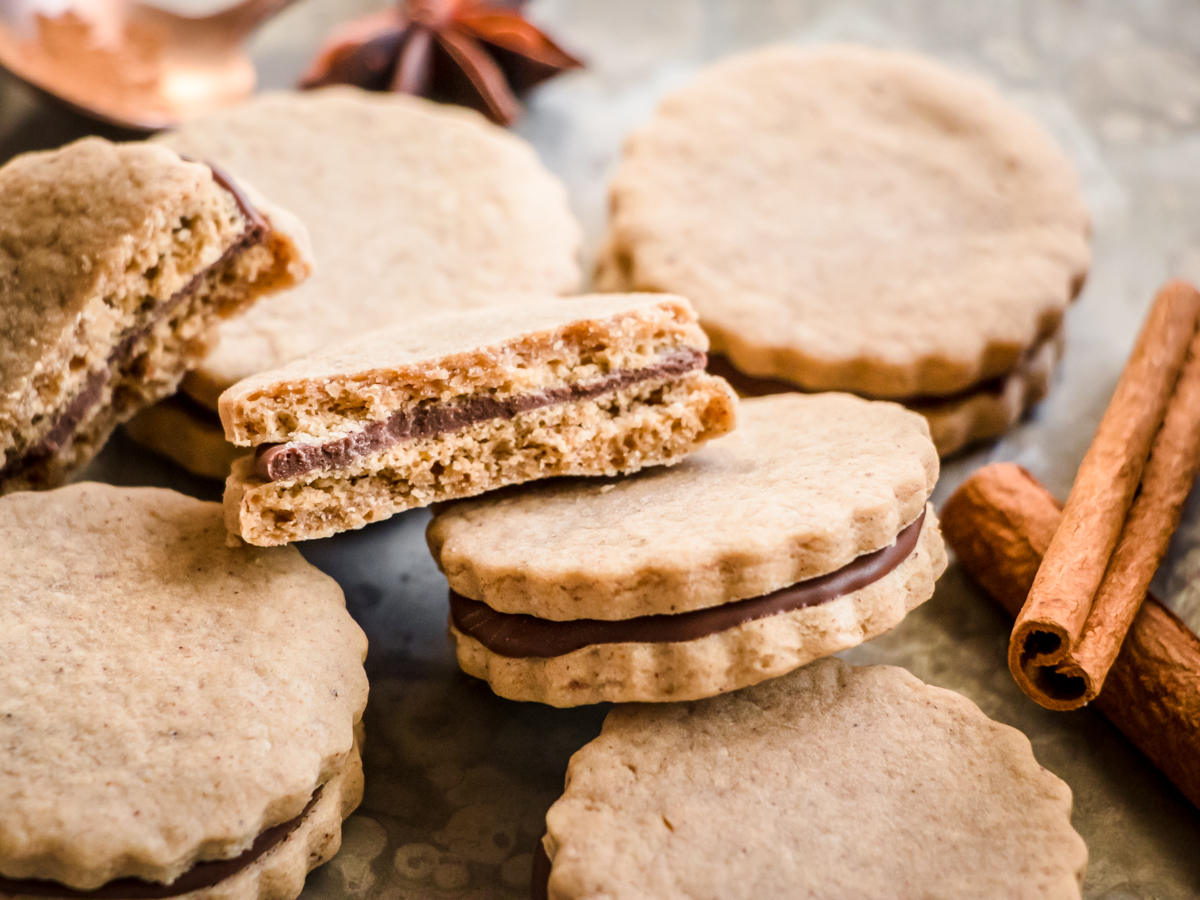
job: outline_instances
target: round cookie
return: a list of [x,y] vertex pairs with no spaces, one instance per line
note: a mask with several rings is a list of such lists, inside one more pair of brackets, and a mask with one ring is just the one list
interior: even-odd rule
[[563,797],[549,809],[543,848],[552,861],[547,895],[560,900],[589,897],[683,900],[699,897],[757,900],[802,897],[962,898],[966,897],[1079,898],[1088,848],[1070,825],[1071,793],[1067,785],[1036,763],[1028,740],[1017,730],[990,720],[967,698],[923,683],[903,669],[881,666],[856,668],[834,659],[817,661],[787,677],[728,695],[688,704],[620,706],[609,713],[600,736],[572,756]]
[[848,390],[880,399],[951,395],[1013,370],[1023,353],[1054,332],[1087,271],[1089,222],[1070,162],[1035,122],[982,81],[914,55],[846,46],[817,49],[773,47],[723,61],[663,102],[654,120],[630,138],[611,188],[611,227],[597,277],[604,288],[668,291],[691,298],[718,352],[749,377],[784,379],[808,390]]
[[346,611],[341,589],[290,548],[258,549],[228,541],[219,507],[164,490],[83,483],[48,493],[15,493],[0,500],[0,569],[7,573],[0,600],[0,745],[6,748],[0,772],[0,897],[55,896],[220,898],[227,900],[287,900],[299,894],[307,872],[337,852],[342,821],[361,800],[360,721],[367,694],[364,635]]
[[741,401],[737,429],[673,467],[616,480],[564,480],[447,505],[437,511],[427,530],[428,543],[451,588],[451,628],[461,666],[505,697],[569,706],[587,703],[696,699],[754,684],[884,633],[929,596],[947,561],[929,499],[938,475],[938,459],[923,419],[895,404],[867,401],[846,394],[791,394]]
[[[317,267],[307,284],[264,302],[221,328],[218,346],[184,382],[183,391],[215,413],[219,394],[235,382],[379,327],[428,313],[514,301],[529,295],[566,294],[578,289],[581,277],[576,258],[582,231],[568,208],[566,188],[544,168],[530,145],[473,112],[396,94],[381,95],[342,87],[302,93],[264,93],[241,106],[196,119],[157,138],[182,154],[216,162],[295,212],[308,225]],[[148,427],[161,447],[169,418],[157,415]],[[220,459],[200,466],[183,451],[170,454],[193,470],[222,466]]]

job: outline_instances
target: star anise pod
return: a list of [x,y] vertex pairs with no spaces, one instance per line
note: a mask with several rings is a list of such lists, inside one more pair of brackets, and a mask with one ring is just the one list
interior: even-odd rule
[[563,70],[582,67],[583,63],[566,52],[514,10],[495,6],[476,0],[410,0],[402,4],[357,20],[339,30],[326,42],[300,84],[305,89],[335,84],[352,84],[370,90],[392,90],[475,108],[499,124],[512,124],[522,108],[515,97]]

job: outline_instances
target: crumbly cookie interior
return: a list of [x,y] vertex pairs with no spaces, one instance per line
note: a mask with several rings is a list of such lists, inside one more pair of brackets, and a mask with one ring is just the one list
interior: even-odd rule
[[0,473],[0,491],[52,487],[95,454],[116,425],[130,418],[136,411],[174,392],[185,371],[195,366],[212,348],[217,320],[232,313],[278,279],[278,261],[270,239],[251,227],[231,193],[217,188],[198,195],[192,207],[134,252],[124,271],[99,279],[93,297],[86,301],[75,332],[58,344],[34,380]]
[[343,470],[316,470],[296,479],[265,483],[254,476],[252,458],[237,462],[226,488],[227,525],[252,544],[268,545],[319,537],[363,526],[409,508],[469,496],[538,478],[568,475],[611,475],[635,471],[647,465],[672,464],[732,427],[735,397],[724,381],[697,370],[681,378],[645,382],[596,398],[540,408],[509,418],[495,419],[432,437],[400,442]]
[[[355,344],[246,379],[221,395],[220,411],[229,441],[242,446],[336,438],[361,428],[367,423],[433,403],[457,404],[465,398],[485,397],[500,403],[539,392],[588,384],[611,374],[645,369],[660,362],[665,355],[684,349],[707,350],[707,340],[689,306],[680,299],[657,294],[662,300],[614,313],[619,297],[601,313],[581,312],[578,320],[563,325],[557,320],[534,326],[527,310],[514,305],[511,321],[492,326],[508,309],[497,307],[467,323],[459,317],[422,321],[418,331],[430,341],[448,345],[446,334],[468,334],[473,345],[397,361],[392,359],[388,342],[410,340],[393,329]],[[543,317],[563,318],[558,299],[535,307]],[[511,338],[512,331],[527,332]]]

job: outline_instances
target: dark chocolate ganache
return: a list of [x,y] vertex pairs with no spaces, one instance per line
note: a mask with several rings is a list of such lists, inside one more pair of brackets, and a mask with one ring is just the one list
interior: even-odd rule
[[869,585],[894,571],[915,549],[925,516],[924,509],[918,518],[900,532],[892,545],[859,557],[832,573],[806,580],[768,594],[678,614],[651,615],[622,620],[548,620],[529,615],[499,612],[480,602],[450,591],[451,618],[456,628],[500,656],[512,658],[554,658],[592,645],[624,642],[651,643],[683,642],[695,640],[753,621],[789,611],[824,604]]
[[225,265],[244,250],[263,241],[270,229],[269,223],[251,204],[243,192],[219,168],[209,165],[216,183],[232,195],[246,223],[246,227],[238,239],[225,250],[219,259],[193,276],[187,284],[152,310],[142,322],[132,327],[122,335],[107,358],[104,367],[91,372],[79,392],[57,411],[45,433],[36,441],[13,455],[0,470],[0,480],[13,476],[18,472],[52,456],[65,446],[82,423],[90,418],[101,403],[106,386],[119,375],[131,369],[138,355],[136,351],[139,345],[158,323],[172,314],[185,302],[193,297],[213,270]]
[[67,900],[164,900],[213,886],[245,869],[286,840],[304,821],[318,801],[322,791],[319,786],[301,813],[294,818],[265,830],[258,835],[250,848],[234,858],[198,862],[169,884],[156,883],[136,878],[124,878],[113,880],[93,890],[77,890],[50,880],[32,879],[11,879],[0,876],[0,895],[63,898]]
[[594,381],[500,399],[488,396],[469,396],[450,403],[425,401],[410,410],[396,412],[386,419],[369,423],[361,430],[345,437],[321,444],[289,443],[260,445],[256,450],[256,475],[264,481],[279,481],[297,477],[311,471],[345,468],[358,459],[384,450],[402,441],[453,432],[480,422],[513,418],[521,413],[569,402],[588,400],[650,380],[677,377],[705,367],[707,356],[702,350],[680,347],[664,355],[656,363],[637,369],[617,371]]

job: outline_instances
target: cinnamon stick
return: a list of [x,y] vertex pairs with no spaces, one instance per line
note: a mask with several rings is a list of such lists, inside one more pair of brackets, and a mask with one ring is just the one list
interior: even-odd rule
[[[1156,599],[1148,595],[1133,622],[1094,705],[1195,805],[1200,808],[1200,638]],[[986,466],[967,480],[944,505],[940,517],[941,530],[963,566],[990,595],[1013,616],[1019,614],[1043,556],[1058,529],[1062,514],[1056,500],[1023,468],[1008,463]]]
[[1022,689],[1045,707],[1062,710],[1080,707],[1097,696],[1178,523],[1183,501],[1200,465],[1200,341],[1200,292],[1181,280],[1168,283],[1158,295],[1080,469],[1073,488],[1010,639],[1009,668]]
[[1070,667],[1078,671],[1078,676],[1095,684],[1093,696],[1098,692],[1146,595],[1152,579],[1168,549],[1171,537],[1178,527],[1186,499],[1200,469],[1200,334],[1194,338],[1160,431],[1156,437],[1143,474],[1140,490],[1132,505],[1078,643],[1069,656]]

